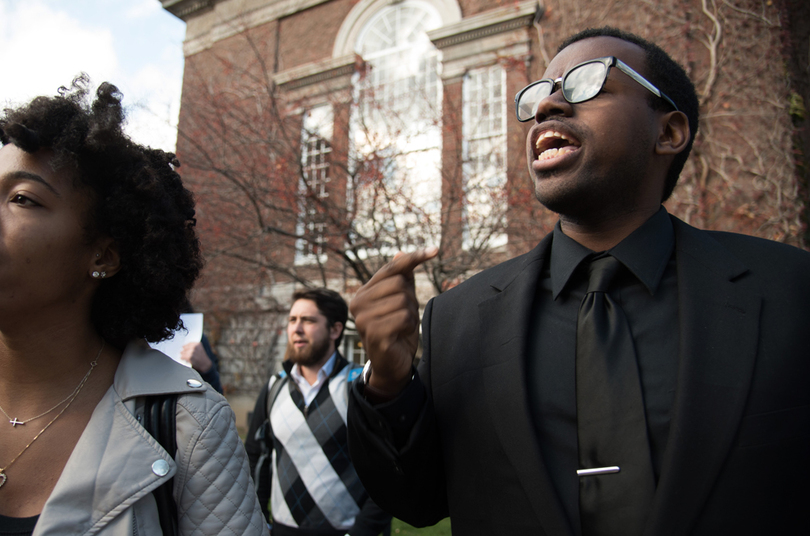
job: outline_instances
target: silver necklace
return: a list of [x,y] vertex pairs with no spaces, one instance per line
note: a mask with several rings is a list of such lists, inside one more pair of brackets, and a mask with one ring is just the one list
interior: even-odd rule
[[[102,345],[94,360],[90,363],[90,368],[77,387],[66,400],[62,400],[67,402],[64,408],[38,433],[34,437],[8,464],[0,469],[0,489],[7,482],[8,478],[5,471],[13,465],[22,455],[69,407],[77,397],[90,376],[93,370],[98,365],[98,359],[104,347],[105,340],[102,340]],[[53,411],[58,405],[53,408],[41,416]],[[39,417],[30,418],[25,422],[29,422]],[[19,423],[24,425],[24,422]]]
[[91,368],[80,382],[78,386],[66,397],[48,410],[34,417],[29,418],[25,420],[20,420],[16,418],[12,418],[0,405],[0,411],[9,419],[9,423],[15,428],[19,425],[24,425],[29,422],[36,420],[47,415],[55,410],[64,403],[76,395],[88,378],[97,362],[99,356],[104,347],[104,341],[102,341],[102,345],[94,360],[91,364]]

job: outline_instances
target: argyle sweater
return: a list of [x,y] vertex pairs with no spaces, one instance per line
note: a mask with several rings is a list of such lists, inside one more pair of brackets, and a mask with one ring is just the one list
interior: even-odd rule
[[[352,367],[339,353],[332,373],[309,406],[305,406],[303,398],[294,381],[289,379],[290,364],[286,362],[287,378],[270,409],[268,443],[272,444],[270,491],[274,533],[327,534],[333,531],[377,534],[391,519],[368,498],[349,458],[346,424],[350,381],[359,375],[361,368]],[[268,387],[275,381],[285,381],[275,375]]]

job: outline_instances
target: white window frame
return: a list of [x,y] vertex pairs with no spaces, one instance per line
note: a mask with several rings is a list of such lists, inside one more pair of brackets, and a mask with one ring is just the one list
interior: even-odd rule
[[295,265],[325,263],[327,259],[326,251],[323,245],[326,237],[326,224],[318,205],[327,202],[329,195],[329,185],[331,181],[329,156],[332,152],[331,141],[334,117],[331,106],[323,105],[311,109],[305,113],[302,123],[301,140],[301,154],[302,176],[299,181],[298,194],[298,218],[296,226],[296,233],[300,238],[296,242]]
[[[463,143],[462,147],[464,192],[463,217],[464,222],[462,244],[465,249],[469,249],[474,242],[468,220],[475,210],[480,214],[493,210],[492,202],[480,194],[491,188],[505,188],[507,183],[507,126],[506,71],[499,63],[493,65],[471,69],[466,73],[463,83]],[[496,247],[505,245],[508,239],[506,232],[489,235],[488,247]],[[497,152],[492,148],[498,148]]]

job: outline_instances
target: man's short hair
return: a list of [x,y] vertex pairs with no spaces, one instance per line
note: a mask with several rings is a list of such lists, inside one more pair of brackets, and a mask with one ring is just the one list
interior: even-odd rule
[[[558,53],[575,42],[594,37],[614,37],[634,44],[642,48],[646,55],[646,70],[645,77],[661,91],[671,98],[682,112],[687,116],[691,134],[690,139],[685,149],[675,157],[667,174],[662,202],[670,197],[690,152],[699,127],[699,102],[694,85],[681,65],[674,60],[660,47],[634,34],[612,27],[606,26],[598,28],[590,28],[568,37],[558,48]],[[653,109],[667,110],[670,106],[663,100],[650,93],[650,103]]]
[[330,327],[339,322],[342,324],[343,328],[335,343],[336,350],[339,347],[348,318],[348,305],[338,292],[324,288],[315,288],[313,289],[302,289],[295,292],[292,297],[292,303],[302,299],[312,300],[316,305],[321,314],[325,316]]

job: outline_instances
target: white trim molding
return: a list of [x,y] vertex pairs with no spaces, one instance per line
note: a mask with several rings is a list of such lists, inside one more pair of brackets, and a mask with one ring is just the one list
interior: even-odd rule
[[[402,0],[361,0],[350,12],[343,22],[336,38],[333,50],[333,57],[339,57],[354,53],[358,37],[371,18],[380,10],[392,4],[400,3]],[[430,5],[438,11],[443,25],[454,24],[461,20],[461,11],[457,0],[431,0]]]
[[187,23],[186,34],[184,42],[184,55],[187,57],[212,47],[215,43],[249,29],[316,6],[330,0],[160,0],[163,8]]
[[286,89],[296,89],[308,85],[325,82],[325,81],[343,76],[351,76],[355,71],[357,62],[361,60],[353,53],[341,57],[328,59],[303,65],[277,73],[273,77],[274,83]]
[[303,101],[309,106],[327,103],[336,100],[342,102],[348,102],[351,98],[351,90],[354,76],[358,69],[362,69],[362,59],[353,53],[339,58],[331,58],[306,64],[274,74],[273,81],[283,92],[284,97],[289,103],[300,106]]
[[442,52],[443,64],[442,78],[446,81],[461,78],[469,69],[494,63],[501,57],[521,58],[530,56],[530,29],[534,20],[542,16],[544,9],[536,0],[529,0],[510,6],[490,10],[429,32],[428,36],[436,47]]

